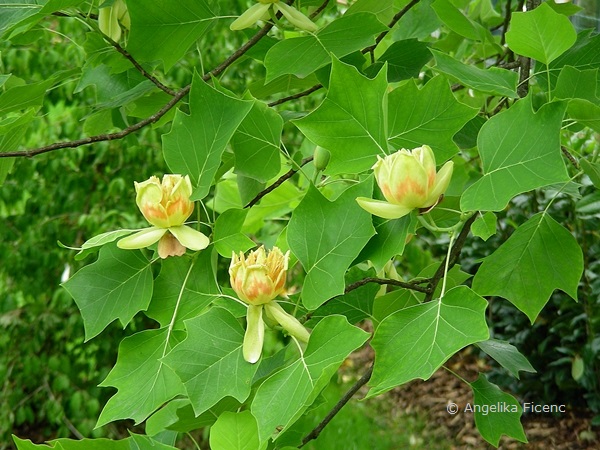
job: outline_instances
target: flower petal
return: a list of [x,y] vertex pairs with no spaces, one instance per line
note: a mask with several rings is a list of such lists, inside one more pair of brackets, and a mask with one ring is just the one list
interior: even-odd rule
[[182,225],[183,226],[173,227],[169,228],[169,230],[177,239],[183,246],[191,250],[196,251],[202,250],[206,248],[209,244],[209,239],[202,233],[188,226]]
[[278,2],[273,4],[275,9],[280,11],[288,20],[292,24],[301,29],[306,31],[313,32],[317,31],[318,27],[306,16],[296,9],[282,2]]
[[436,176],[436,181],[428,197],[428,201],[426,203],[423,207],[428,207],[436,203],[441,195],[445,193],[451,180],[452,175],[453,171],[453,161],[447,161],[444,165],[438,172]]
[[306,328],[293,316],[288,314],[277,302],[273,301],[264,305],[266,311],[291,335],[303,342],[308,342],[310,334]]
[[379,217],[390,219],[396,219],[404,216],[410,213],[413,208],[400,205],[396,205],[386,202],[363,197],[358,197],[356,200],[361,207],[368,212]]
[[150,227],[122,239],[117,242],[117,247],[124,249],[138,249],[150,246],[159,240],[167,231],[167,229],[154,227]]
[[247,312],[247,325],[243,343],[243,355],[245,360],[250,363],[256,363],[260,358],[264,340],[264,323],[262,317],[263,305],[249,305]]
[[237,30],[241,30],[249,27],[255,24],[259,20],[261,19],[271,6],[271,4],[267,4],[257,3],[249,8],[233,22],[230,24],[230,29],[234,31]]

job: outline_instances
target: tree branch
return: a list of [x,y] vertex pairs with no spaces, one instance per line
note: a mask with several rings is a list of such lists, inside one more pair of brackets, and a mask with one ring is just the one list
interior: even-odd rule
[[[61,149],[70,148],[74,148],[98,142],[116,140],[120,139],[146,126],[156,122],[161,118],[189,93],[192,84],[189,84],[176,92],[172,99],[154,114],[118,132],[95,135],[80,139],[52,144],[37,148],[19,151],[0,152],[0,158],[15,157],[32,157],[41,154]],[[249,40],[220,64],[201,78],[206,82],[212,77],[220,74],[242,56],[271,30],[273,24],[269,23],[264,26]]]
[[[271,185],[257,194],[249,203],[244,206],[244,208],[249,208],[253,206],[259,202],[262,198],[274,190],[298,172],[299,169],[291,169],[283,175],[276,181]],[[301,160],[300,167],[304,166],[304,165],[313,160],[313,156]]]
[[324,87],[322,84],[317,84],[306,90],[299,93],[282,98],[272,102],[268,103],[268,106],[271,107],[288,102],[289,101],[301,98],[307,96],[316,91]]
[[[478,215],[474,214],[468,219],[467,219],[452,248],[450,254],[448,269],[449,270],[455,265],[468,236],[472,224],[476,219]],[[447,257],[445,257],[443,261],[442,261],[427,287],[429,290],[423,302],[431,301],[438,285],[444,275]]]
[[307,444],[308,442],[317,438],[325,427],[349,401],[356,393],[363,386],[370,380],[373,372],[373,365],[371,365],[364,375],[352,386],[336,404],[322,421],[309,433],[303,438],[302,443],[299,448],[300,448]]
[[418,283],[414,282],[405,282],[397,280],[389,279],[384,279],[373,277],[368,277],[351,284],[346,287],[344,292],[345,294],[369,283],[374,283],[382,285],[392,285],[402,287],[402,288],[424,293],[429,293],[430,289],[429,287],[424,287],[417,285],[425,280],[420,280]]
[[160,89],[166,93],[172,96],[178,95],[176,91],[166,86],[162,83],[155,77],[144,69],[130,53],[122,47],[121,47],[119,43],[110,38],[109,36],[102,34],[105,40],[111,44],[117,51],[133,64],[133,65],[143,76],[149,80],[154,84]]

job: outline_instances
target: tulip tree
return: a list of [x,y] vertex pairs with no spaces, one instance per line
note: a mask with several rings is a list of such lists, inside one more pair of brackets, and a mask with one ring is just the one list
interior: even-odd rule
[[[118,389],[96,420],[99,427],[123,418],[145,426],[145,432],[119,441],[61,439],[37,446],[22,436],[13,438],[18,449],[175,448],[178,434],[209,426],[210,445],[214,450],[298,448],[314,439],[356,391],[371,398],[416,379],[427,380],[461,349],[476,345],[513,375],[534,370],[514,346],[491,339],[485,314],[491,296],[510,302],[534,324],[556,289],[576,301],[583,270],[583,253],[569,226],[551,217],[554,201],[600,186],[599,146],[577,146],[575,137],[600,133],[600,38],[588,30],[577,33],[569,19],[579,8],[552,2],[413,0],[298,1],[128,0],[40,0],[33,2],[0,0],[0,31],[4,39],[21,46],[34,31],[75,19],[83,31],[69,40],[85,57],[84,67],[69,67],[45,81],[28,81],[27,73],[0,75],[0,183],[10,176],[15,159],[72,149],[95,152],[94,142],[115,141],[123,153],[138,133],[153,133],[164,158],[164,171],[191,185],[172,202],[187,202],[184,216],[148,228],[110,230],[75,243],[74,258],[88,263],[63,284],[82,313],[86,341],[103,339],[102,332],[115,320],[125,329],[136,315],[145,315],[147,328],[130,330],[120,343],[117,362],[101,385]],[[57,100],[51,90],[66,82],[89,109],[79,138],[27,149],[21,144],[28,129],[44,124],[44,108]],[[503,436],[526,443],[518,399],[489,382],[484,374],[468,382],[457,373],[476,405],[486,407],[503,401],[514,408],[488,415],[473,415],[483,439],[497,447]],[[365,346],[371,346],[375,356],[348,393],[315,429],[300,418],[314,413],[314,404],[346,358]],[[466,273],[459,268],[467,246],[509,227],[515,229]],[[513,202],[528,195],[544,199],[522,224],[505,220]],[[161,194],[160,182],[149,173],[130,174],[132,212],[136,201],[135,188],[154,182],[158,197],[174,195],[172,186]],[[260,245],[279,248],[276,281],[263,250],[245,261],[245,252]],[[418,256],[434,241],[431,264],[420,264]],[[251,293],[271,282],[276,283],[256,304]],[[138,205],[146,218],[151,201],[138,191]],[[262,344],[265,331],[280,341],[277,346]],[[157,251],[157,240],[167,239],[172,251]],[[180,68],[192,66],[194,73],[182,78]],[[228,44],[212,41],[219,32]],[[245,333],[260,340],[246,343]]]

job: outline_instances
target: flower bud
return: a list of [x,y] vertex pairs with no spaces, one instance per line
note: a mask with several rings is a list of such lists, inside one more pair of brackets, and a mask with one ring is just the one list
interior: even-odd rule
[[128,30],[130,27],[130,16],[126,5],[123,0],[116,0],[111,6],[102,8],[99,9],[98,20],[98,24],[101,32],[109,37],[114,41],[118,42],[121,37],[121,30],[119,22]]
[[330,160],[331,154],[327,149],[317,146],[314,151],[313,156],[314,165],[317,170],[322,171],[326,168]]
[[229,270],[231,285],[242,301],[252,305],[258,305],[268,303],[284,290],[289,258],[289,251],[283,254],[279,248],[275,247],[267,254],[263,245],[260,248],[251,252],[246,258],[241,251],[239,256],[233,253]]
[[164,175],[162,182],[155,176],[141,183],[135,182],[136,196],[136,202],[143,215],[153,226],[137,232],[118,241],[117,246],[123,249],[137,249],[147,247],[158,242],[158,253],[161,258],[172,256],[181,256],[186,253],[186,248],[195,251],[202,250],[208,246],[209,240],[204,234],[183,224],[194,210],[194,204],[190,199],[192,188],[189,176],[173,175]]
[[376,180],[387,202],[364,198],[356,198],[359,205],[367,211],[377,216],[389,219],[396,219],[408,214],[414,209],[420,209],[431,208],[437,204],[449,185],[453,169],[453,162],[449,161],[436,173],[435,157],[430,147],[425,145],[409,151],[404,149],[383,158],[378,157],[378,160],[373,167]]
[[139,183],[135,182],[135,188],[137,193],[136,202],[140,210],[149,223],[160,228],[168,228],[182,225],[192,213],[194,209],[194,204],[189,198],[192,192],[192,187],[189,176],[182,177],[181,175],[164,175],[162,182],[154,175],[149,180]]

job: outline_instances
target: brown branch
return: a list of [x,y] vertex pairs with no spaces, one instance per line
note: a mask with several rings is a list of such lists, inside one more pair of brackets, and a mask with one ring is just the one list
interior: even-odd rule
[[[291,169],[283,175],[276,181],[271,185],[257,194],[249,203],[244,206],[244,208],[249,208],[253,206],[259,202],[262,198],[274,190],[297,173],[299,169]],[[304,165],[313,160],[313,156],[306,158],[300,163],[300,167],[304,166]]]
[[310,441],[316,439],[328,424],[359,390],[363,386],[370,380],[373,372],[373,365],[371,365],[364,375],[352,386],[336,404],[322,421],[309,433],[303,438],[302,443],[299,448],[303,447],[305,445]]
[[345,289],[344,293],[346,294],[351,291],[356,289],[369,283],[374,283],[382,285],[392,285],[401,287],[405,289],[413,290],[419,292],[426,293],[426,295],[430,291],[429,287],[422,287],[417,284],[424,282],[421,279],[418,283],[416,282],[405,282],[397,280],[389,279],[384,279],[373,277],[368,277],[348,285]]
[[512,14],[512,9],[511,0],[507,0],[504,20],[502,24],[501,42],[500,43],[501,46],[504,46],[506,37],[505,37],[510,21]]
[[313,19],[318,15],[326,8],[329,3],[329,0],[325,0],[317,9],[310,14],[309,18],[312,19]]
[[[519,82],[517,89],[518,96],[522,98],[528,95],[529,87],[529,80],[531,68],[531,59],[523,56],[520,56],[518,59],[520,63]],[[540,0],[526,0],[526,8],[528,12],[536,8],[540,4]]]
[[160,89],[169,95],[173,96],[178,95],[176,91],[166,86],[155,77],[144,69],[130,53],[126,50],[117,42],[112,39],[108,36],[102,33],[102,35],[106,41],[110,43],[115,49],[118,52],[131,62],[136,69],[146,78],[154,84]]
[[316,91],[324,87],[322,84],[317,84],[306,90],[299,93],[282,98],[272,102],[268,103],[268,106],[271,107],[293,100],[301,98],[307,96]]
[[[175,93],[174,97],[156,113],[118,132],[96,135],[76,140],[51,144],[46,146],[22,151],[0,152],[0,158],[13,157],[32,157],[41,154],[61,149],[70,148],[74,148],[98,142],[116,140],[120,139],[148,125],[156,122],[161,118],[189,93],[191,84],[184,87]],[[270,23],[267,24],[249,40],[219,65],[202,77],[203,81],[208,81],[211,77],[219,75],[221,73],[243,55],[263,37],[267,34],[274,25]]]
[[[468,219],[467,219],[450,252],[450,256],[448,264],[448,270],[450,270],[456,263],[470,231],[471,226],[478,216],[476,212]],[[428,287],[429,291],[425,297],[424,302],[432,300],[434,294],[438,284],[444,276],[447,256],[446,256],[439,266],[427,287]]]

